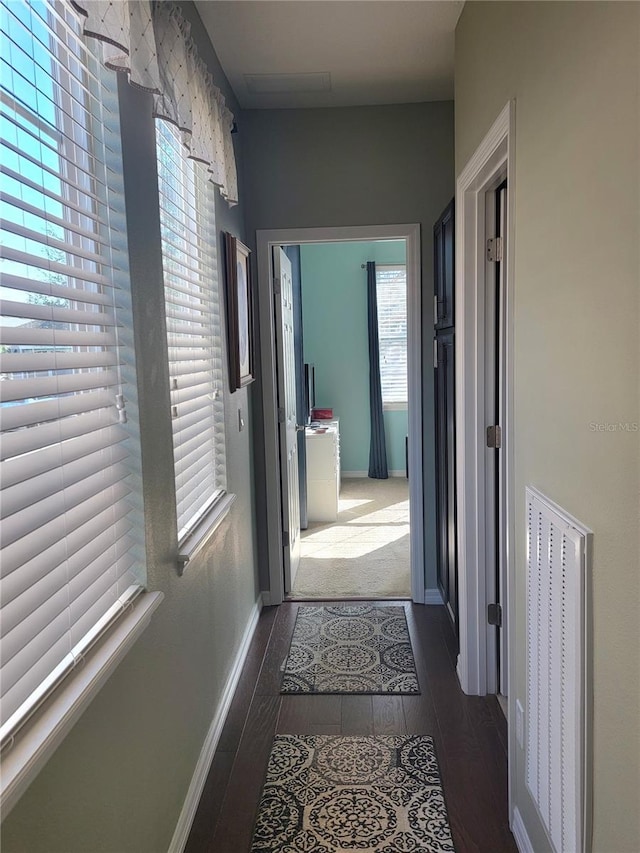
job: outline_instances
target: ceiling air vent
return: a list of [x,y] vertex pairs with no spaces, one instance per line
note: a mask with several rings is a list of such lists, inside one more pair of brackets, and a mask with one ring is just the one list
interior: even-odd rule
[[300,93],[325,92],[331,91],[331,74],[327,72],[312,72],[307,73],[261,74],[245,74],[244,78],[248,91],[253,94]]

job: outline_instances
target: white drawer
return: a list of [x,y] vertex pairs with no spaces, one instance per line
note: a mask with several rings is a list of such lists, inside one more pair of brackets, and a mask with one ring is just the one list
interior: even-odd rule
[[335,478],[338,467],[338,451],[335,433],[326,433],[307,436],[306,444],[307,466],[307,480],[325,480],[331,478]]
[[308,480],[307,485],[307,506],[308,520],[311,522],[329,522],[337,520],[338,508],[338,498],[335,478],[326,480]]

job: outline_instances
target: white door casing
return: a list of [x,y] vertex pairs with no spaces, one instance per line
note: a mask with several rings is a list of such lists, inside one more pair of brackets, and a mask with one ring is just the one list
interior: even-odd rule
[[[504,566],[503,617],[506,628],[508,684],[514,685],[515,603],[514,563],[513,406],[513,329],[515,166],[515,101],[509,101],[459,176],[456,185],[456,374],[457,502],[460,638],[457,672],[464,693],[481,696],[494,690],[497,682],[497,657],[495,653],[495,629],[487,622],[487,609],[495,589],[495,575],[487,560],[488,515],[486,511],[488,467],[486,463],[486,278],[486,194],[507,177],[507,197],[505,229],[506,251],[504,270],[502,316],[502,440],[500,476],[503,498],[499,508],[500,558]],[[513,808],[515,789],[515,725],[509,725],[509,773],[510,807]],[[511,688],[509,698],[509,720],[515,719],[515,691]]]
[[513,536],[512,435],[513,331],[512,327],[514,158],[513,145],[514,102],[509,102],[457,180],[456,199],[456,398],[457,424],[457,500],[460,618],[460,650],[457,669],[462,688],[467,694],[484,695],[495,678],[496,658],[494,629],[487,623],[487,606],[496,583],[492,573],[487,571],[486,544],[487,538],[486,488],[488,472],[486,462],[486,316],[486,192],[497,185],[506,171],[508,192],[503,320],[504,326],[504,378],[502,444],[504,494],[502,527],[504,531],[507,572],[507,618],[512,612],[512,550]]
[[295,367],[293,297],[291,262],[281,247],[275,246],[273,251],[275,314],[279,332],[276,336],[277,346],[278,406],[279,413],[280,457],[284,464],[281,469],[282,520],[285,593],[291,592],[300,561],[300,515],[297,440],[296,376]]

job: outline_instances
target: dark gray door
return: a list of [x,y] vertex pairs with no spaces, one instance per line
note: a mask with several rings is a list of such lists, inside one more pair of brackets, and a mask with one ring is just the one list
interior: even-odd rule
[[456,476],[455,453],[455,357],[453,328],[439,333],[436,340],[437,354],[437,366],[435,370],[436,403],[437,513],[437,566],[438,586],[457,633],[458,613],[456,544]]
[[457,634],[458,630],[458,597],[456,537],[455,387],[454,268],[454,203],[452,200],[434,226],[434,324],[436,333],[434,343],[435,430],[436,446],[436,521],[437,581],[440,592]]
[[452,200],[434,226],[434,269],[435,279],[434,322],[436,330],[451,328],[455,325],[454,308],[454,201]]

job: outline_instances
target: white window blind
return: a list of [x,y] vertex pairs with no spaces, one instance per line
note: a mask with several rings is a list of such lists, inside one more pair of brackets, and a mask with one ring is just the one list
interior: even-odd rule
[[181,142],[179,130],[161,119],[156,124],[156,128],[165,300],[166,313],[178,526],[178,540],[182,543],[226,489],[222,351],[222,334],[217,265],[214,188],[203,165],[188,158]]
[[4,0],[0,5],[2,38],[0,164],[2,171],[0,281],[0,424],[2,431],[1,621],[2,740],[11,735],[46,695],[81,659],[84,652],[142,588],[145,569],[139,558],[141,533],[137,432],[131,418],[127,424],[127,401],[136,402],[133,352],[122,343],[122,331],[131,326],[115,75],[105,70],[83,42],[75,11],[59,0]]
[[407,381],[407,304],[406,267],[402,265],[389,266],[385,265],[376,265],[376,277],[381,383],[383,403],[406,404],[408,400]]

